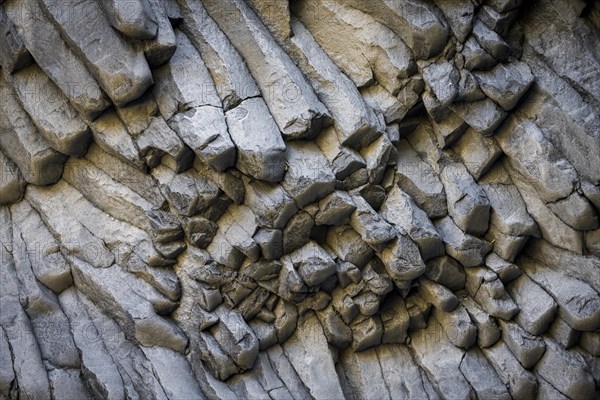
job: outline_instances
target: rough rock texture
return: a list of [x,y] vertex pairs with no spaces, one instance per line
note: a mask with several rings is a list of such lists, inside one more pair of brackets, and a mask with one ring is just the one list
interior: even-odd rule
[[596,2],[573,0],[293,0],[0,0],[0,399],[575,399],[600,398],[600,49],[600,8]]

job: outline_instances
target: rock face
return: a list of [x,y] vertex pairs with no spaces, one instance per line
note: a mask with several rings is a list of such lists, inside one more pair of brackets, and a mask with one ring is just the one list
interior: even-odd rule
[[600,397],[600,50],[600,7],[597,3],[569,0],[522,2],[518,0],[76,0],[0,0],[0,399],[510,399],[591,399]]

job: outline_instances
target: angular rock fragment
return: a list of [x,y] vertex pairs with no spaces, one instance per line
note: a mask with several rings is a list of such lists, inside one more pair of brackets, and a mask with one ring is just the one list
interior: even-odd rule
[[489,222],[490,204],[485,192],[476,184],[464,165],[461,163],[454,163],[444,167],[440,176],[445,189],[448,205],[448,211],[450,216],[458,227],[467,234],[482,235],[487,231]]
[[446,217],[436,221],[435,225],[446,246],[446,252],[455,259],[461,263],[464,267],[474,267],[482,264],[486,254],[490,252],[492,248],[491,244],[485,241],[464,233],[454,222],[450,217]]
[[174,116],[170,123],[174,131],[178,133],[180,137],[194,152],[201,161],[218,171],[222,171],[234,165],[236,156],[235,148],[227,129],[225,118],[221,109],[216,107],[207,106],[190,109],[184,113],[180,113]]
[[366,163],[360,154],[356,151],[350,148],[343,146],[340,141],[338,131],[336,127],[328,127],[315,139],[315,142],[329,162],[332,170],[337,180],[344,180],[362,168],[366,167]]
[[534,122],[511,117],[509,121],[496,136],[499,145],[510,159],[510,164],[519,171],[536,190],[539,194],[540,198],[546,202],[553,202],[566,197],[573,191],[573,186],[577,179],[576,172],[572,166],[546,138],[543,132]]
[[429,218],[439,218],[447,215],[447,210],[446,195],[442,184],[439,178],[428,164],[422,160],[411,146],[407,140],[401,140],[398,149],[398,161],[396,166],[398,183],[399,187],[410,195],[418,206],[428,214]]
[[357,208],[352,214],[350,220],[350,224],[361,236],[365,242],[376,249],[391,241],[396,236],[394,228],[388,223],[380,217],[366,201],[365,199],[357,195],[353,195],[352,199]]
[[[109,23],[98,3],[88,0],[72,4],[54,0],[42,0],[40,5],[47,15],[52,19],[71,48],[82,60],[107,94],[117,106],[122,106],[142,95],[146,89],[152,85],[153,81],[150,70],[142,53],[136,51],[110,28]],[[97,40],[97,34],[102,34],[102,40]],[[80,18],[72,18],[73,14]]]
[[336,266],[332,258],[315,241],[309,241],[306,245],[286,256],[291,262],[294,267],[298,272],[304,282],[310,287],[317,286],[336,273]]
[[410,317],[407,310],[404,300],[399,296],[391,293],[385,300],[381,308],[380,314],[383,326],[382,343],[404,343],[407,337],[407,332],[409,325],[409,321]]
[[449,107],[459,116],[472,128],[477,132],[485,136],[490,136],[506,117],[506,113],[493,101],[488,98],[471,103],[455,103]]
[[557,305],[550,295],[541,287],[534,282],[524,274],[506,286],[507,291],[514,300],[519,308],[519,312],[514,320],[525,330],[534,335],[540,335],[544,333],[553,319],[557,309]]
[[[418,95],[414,93],[401,94],[399,98],[392,95],[389,91],[379,84],[375,84],[361,89],[361,94],[366,104],[374,110],[378,114],[383,117],[382,122],[389,124],[397,122],[403,119],[410,110],[410,109],[418,100]],[[405,102],[398,101],[400,100],[405,100]]]
[[[309,80],[316,93],[327,107],[335,120],[336,132],[338,134],[340,143],[347,146],[360,148],[367,145],[378,136],[381,129],[381,124],[372,109],[366,105],[360,94],[351,81],[340,71],[338,67],[320,47],[307,29],[298,21],[292,21],[292,28],[294,34],[290,41],[291,54]],[[307,6],[310,2],[304,2]],[[294,5],[298,6],[299,2]]]
[[395,165],[397,152],[396,154],[395,148],[389,139],[387,135],[382,135],[368,146],[361,150],[360,154],[366,160],[366,167],[368,174],[369,182],[373,184],[377,184],[381,183],[385,172],[388,165]]
[[498,104],[506,111],[513,109],[524,94],[529,88],[533,82],[534,78],[527,64],[520,62],[505,64],[499,64],[490,71],[482,71],[474,73],[481,89],[487,96]]
[[279,182],[282,178],[285,171],[285,154],[286,146],[283,141],[276,125],[263,100],[258,98],[244,100],[240,105],[226,112],[227,123],[229,131],[238,151],[236,166],[240,171],[257,179],[273,182]]
[[473,34],[481,46],[487,51],[498,61],[502,62],[506,60],[510,53],[510,48],[506,42],[495,32],[490,29],[483,23],[479,19],[475,19],[473,26]]
[[590,398],[594,397],[595,387],[593,378],[587,371],[585,362],[574,354],[565,350],[556,343],[550,339],[546,339],[546,351],[536,366],[536,372],[558,390],[562,393],[571,398]]
[[561,318],[558,315],[553,322],[548,330],[548,336],[552,338],[565,349],[569,349],[578,343],[580,338],[580,332],[572,328]]
[[141,170],[145,169],[145,165],[134,142],[127,129],[113,108],[106,111],[90,125],[95,143],[106,152],[115,157],[119,158],[129,164]]
[[375,2],[370,2],[363,0],[345,0],[344,3],[370,14],[377,20],[397,33],[406,43],[417,59],[427,59],[437,54],[446,42],[449,32],[441,14],[432,4],[417,0],[400,3],[379,0]]
[[252,239],[257,229],[256,217],[250,208],[246,206],[239,206],[235,205],[228,208],[225,214],[217,221],[220,231],[222,228],[225,237],[230,243],[252,261],[258,261],[260,250],[257,243]]
[[339,349],[345,349],[352,343],[352,331],[344,322],[337,312],[330,305],[328,308],[317,314],[323,328],[325,336],[327,337],[328,342]]
[[283,251],[285,255],[301,247],[309,242],[314,224],[313,217],[308,212],[301,210],[292,217],[282,232],[283,242]]
[[253,366],[258,354],[258,342],[253,333],[238,313],[234,313],[221,307],[217,308],[216,313],[219,318],[219,323],[213,326],[210,330],[212,334],[221,347],[227,352],[240,371],[245,371]]
[[545,352],[546,345],[543,339],[532,335],[523,330],[519,325],[513,322],[508,322],[500,320],[500,325],[502,332],[502,339],[523,367],[529,369],[537,363]]
[[458,306],[459,302],[457,297],[447,288],[427,279],[421,278],[419,281],[419,288],[421,296],[439,310],[443,312],[451,312]]
[[179,0],[178,3],[183,20],[181,28],[201,54],[204,61],[214,81],[219,83],[215,85],[225,111],[236,106],[244,99],[260,96],[260,92],[243,59],[217,24],[208,14],[202,3],[198,0]]
[[577,192],[574,192],[566,198],[558,200],[555,202],[548,203],[548,208],[562,220],[566,224],[572,228],[583,231],[590,231],[596,229],[599,225],[598,215],[586,197]]
[[261,250],[261,256],[268,260],[272,260],[279,259],[283,254],[283,239],[281,230],[276,229],[260,228],[253,237],[254,241],[260,246]]
[[[448,114],[443,120],[438,122],[432,119],[433,128],[439,145],[442,149],[452,144],[460,138],[465,132],[468,126],[457,114],[448,109],[443,114]],[[463,139],[464,142],[467,139]]]
[[328,195],[334,191],[335,187],[335,177],[329,166],[329,164],[317,145],[309,142],[298,141],[287,144],[286,159],[287,170],[282,185],[283,187],[293,198],[298,207],[303,207]]
[[[60,35],[59,31],[42,11],[37,1],[33,2],[14,2],[4,5],[7,14],[17,27],[28,50],[36,61],[37,65],[42,69],[68,99],[74,107],[88,119],[92,120],[110,105],[106,95],[88,71],[84,65],[69,48]],[[52,52],[48,52],[48,48],[52,48]]]
[[218,96],[212,79],[199,53],[185,34],[180,31],[176,31],[177,45],[177,50],[167,65],[163,66],[154,72],[156,83],[152,91],[162,115],[168,122],[176,112],[183,112],[189,109],[204,106],[221,107],[221,102]]
[[485,311],[492,316],[509,321],[519,310],[517,306],[512,299],[506,292],[502,283],[494,273],[484,268],[476,267],[466,269],[467,280],[466,283],[466,288],[469,294],[481,307]]
[[141,2],[146,1],[152,14],[154,14],[158,28],[155,38],[141,42],[141,46],[147,61],[151,68],[157,68],[169,61],[177,48],[177,42],[175,33],[169,19],[167,7],[164,2],[157,0],[141,0]]
[[204,1],[203,4],[212,18],[216,21],[232,43],[244,58],[258,85],[268,106],[284,137],[293,139],[314,137],[321,129],[329,124],[329,114],[327,110],[319,100],[304,77],[286,53],[277,45],[265,26],[256,16],[249,6],[243,2],[235,0],[225,2]]
[[185,216],[191,216],[208,209],[211,205],[215,203],[221,192],[215,183],[203,178],[197,173],[191,170],[178,174],[168,168],[160,165],[151,172],[158,182],[158,186],[173,209],[177,211],[177,214]]
[[428,66],[423,69],[423,79],[440,103],[441,107],[447,107],[454,99],[458,93],[458,84],[460,77],[459,71],[449,62],[446,61],[441,63],[435,63]]
[[552,268],[547,268],[536,262],[528,261],[522,263],[521,268],[531,279],[544,288],[555,300],[558,304],[558,313],[572,328],[582,331],[592,331],[598,329],[600,322],[598,315],[600,312],[600,297],[597,291],[593,289],[590,285],[578,279],[574,278]]
[[446,19],[454,35],[461,43],[464,42],[467,36],[471,31],[474,12],[474,7],[472,3],[458,0],[442,1],[444,0],[437,0],[435,2],[436,6],[440,8]]
[[425,276],[429,279],[442,285],[454,291],[463,289],[465,285],[466,277],[462,267],[452,258],[447,256],[443,256],[427,261]]
[[392,279],[402,281],[409,281],[422,275],[425,271],[426,267],[420,255],[417,245],[403,233],[396,232],[396,238],[385,248],[378,254],[385,266],[386,270]]
[[467,69],[460,69],[460,80],[458,84],[458,94],[456,100],[458,102],[472,102],[485,99],[485,95],[480,89],[476,79],[472,73]]
[[341,225],[347,222],[349,217],[355,211],[356,207],[351,197],[346,192],[340,191],[336,191],[319,201],[319,210],[315,217],[315,223],[318,225]]
[[162,162],[177,172],[182,172],[190,168],[192,165],[194,154],[182,141],[177,135],[166,123],[162,117],[157,117],[152,119],[149,125],[137,139],[136,142],[141,154],[144,158],[147,165],[152,169]]
[[63,170],[63,165],[66,160],[66,156],[52,149],[47,140],[40,135],[27,113],[23,110],[13,90],[4,78],[0,75],[0,96],[3,100],[0,110],[0,128],[2,133],[0,137],[0,147],[3,151],[17,166],[27,182],[39,185],[46,185],[54,183],[59,180]]
[[373,254],[373,250],[367,243],[362,240],[360,235],[348,225],[341,225],[329,229],[327,233],[326,240],[327,245],[332,249],[339,259],[353,264],[359,268],[364,267],[371,259]]
[[383,332],[382,322],[378,315],[368,317],[368,316],[361,315],[354,320],[351,326],[353,339],[351,348],[356,352],[359,352],[380,344]]
[[453,148],[454,151],[459,155],[467,169],[476,181],[486,174],[490,168],[494,168],[496,160],[503,154],[500,148],[497,144],[494,139],[484,136],[476,132],[472,128],[466,130]]
[[135,39],[152,39],[157,33],[158,26],[153,12],[146,0],[138,0],[125,4],[112,0],[101,0],[100,3],[108,19],[113,27],[125,35]]
[[282,229],[293,215],[297,212],[298,208],[290,195],[278,184],[270,184],[256,181],[251,182],[244,177],[244,185],[246,192],[245,202],[252,210],[256,216],[258,221],[261,226],[277,229]]
[[483,349],[493,345],[500,339],[501,332],[494,318],[481,309],[479,305],[470,297],[465,297],[462,301],[462,303],[477,329],[477,344]]
[[488,198],[492,207],[490,219],[490,223],[496,227],[502,233],[513,236],[529,235],[534,236],[538,233],[535,222],[528,213],[528,209],[516,186],[515,186],[505,170],[501,165],[496,165],[484,178],[480,183]]
[[539,229],[540,235],[543,239],[562,249],[566,249],[574,253],[583,254],[584,241],[583,232],[575,230],[566,224],[557,216],[552,212],[546,203],[542,200],[540,195],[533,185],[534,182],[529,183],[511,164],[507,159],[504,159],[503,166],[508,172],[512,180],[517,187],[524,201],[527,205],[527,211],[535,221]]
[[477,329],[475,325],[471,320],[469,315],[466,310],[462,305],[459,305],[451,311],[447,312],[440,309],[435,309],[431,315],[437,320],[448,340],[458,347],[465,349],[467,349],[474,345],[477,339]]
[[513,281],[523,274],[522,273],[518,266],[507,261],[498,256],[496,253],[490,253],[485,260],[485,265],[497,274],[503,284],[507,284]]
[[465,42],[461,54],[464,58],[464,64],[467,69],[472,71],[477,70],[488,70],[497,64],[497,62],[477,41],[474,36],[469,36]]

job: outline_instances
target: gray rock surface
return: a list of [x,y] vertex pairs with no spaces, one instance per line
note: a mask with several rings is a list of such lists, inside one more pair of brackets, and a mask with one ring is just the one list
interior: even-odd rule
[[572,0],[401,1],[327,0],[304,1],[112,0],[0,0],[0,359],[0,398],[231,399],[381,398],[584,399],[598,397],[599,311],[600,116],[599,77],[600,8],[592,2]]
[[[87,1],[72,4],[51,0],[40,2],[40,6],[48,16],[52,19],[71,48],[82,60],[106,93],[116,105],[121,106],[139,97],[153,82],[150,70],[142,54],[134,50],[131,45],[122,39],[111,28],[107,19],[97,2]],[[102,40],[97,40],[94,34],[102,34]],[[104,53],[110,49],[110,55]],[[80,17],[72,18],[73,14]]]

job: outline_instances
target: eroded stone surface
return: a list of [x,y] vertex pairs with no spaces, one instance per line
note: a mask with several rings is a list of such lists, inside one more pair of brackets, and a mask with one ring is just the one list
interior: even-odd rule
[[467,1],[377,0],[258,1],[136,0],[128,2],[80,0],[0,1],[0,286],[0,398],[349,398],[591,398],[596,395],[599,315],[598,208],[600,204],[598,64],[599,7],[572,0],[541,1],[521,7],[520,0]]

